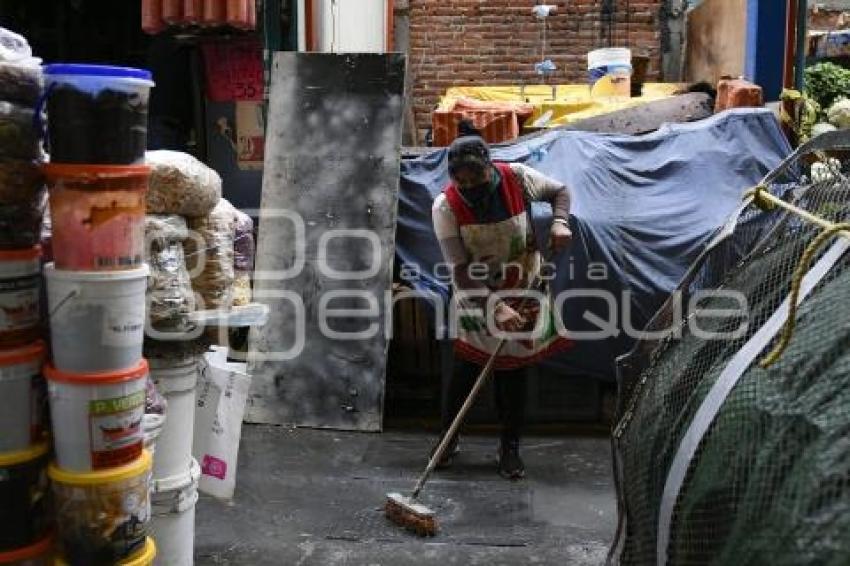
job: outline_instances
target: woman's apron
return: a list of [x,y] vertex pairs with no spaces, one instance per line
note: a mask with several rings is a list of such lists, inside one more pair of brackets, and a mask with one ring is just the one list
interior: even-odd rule
[[[482,263],[488,266],[486,285],[491,291],[525,290],[534,285],[541,268],[542,259],[538,250],[525,201],[523,188],[510,166],[502,163],[495,164],[502,177],[501,193],[510,218],[499,222],[479,223],[453,183],[445,191],[446,199],[457,221],[462,241],[470,257],[470,263]],[[548,356],[571,347],[573,342],[557,334],[551,293],[548,286],[541,291],[545,297],[542,302],[532,297],[524,302],[522,296],[504,297],[503,301],[520,313],[528,322],[519,332],[530,333],[542,319],[541,329],[532,339],[507,341],[496,360],[495,366],[497,370],[515,369],[531,365]],[[488,334],[484,309],[459,295],[456,314],[457,338],[455,342],[455,355],[483,366],[499,346],[500,338]]]

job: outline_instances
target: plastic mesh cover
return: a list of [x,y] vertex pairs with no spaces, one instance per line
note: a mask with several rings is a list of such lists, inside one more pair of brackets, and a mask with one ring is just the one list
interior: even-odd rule
[[[850,565],[850,268],[849,252],[841,258],[800,307],[793,341],[778,363],[764,371],[754,362],[743,374],[700,443],[675,504],[667,549],[668,564]],[[780,212],[760,212],[752,206],[743,212],[734,231],[703,255],[684,280],[679,292],[686,307],[697,291],[708,289],[738,292],[746,298],[746,315],[717,318],[697,316],[701,331],[730,333],[747,325],[737,338],[709,339],[692,330],[694,317],[678,316],[669,302],[648,329],[679,328],[683,336],[644,340],[620,362],[620,421],[614,435],[615,467],[620,501],[621,529],[613,556],[622,564],[656,564],[659,508],[670,466],[696,411],[728,362],[765,323],[788,296],[792,275],[803,252],[821,230],[796,216]],[[809,171],[801,150],[798,161],[775,175],[769,190],[834,223],[850,221],[850,184],[847,167],[814,185],[798,173]],[[701,310],[738,308],[738,301],[714,294],[698,303]],[[772,341],[756,359],[773,349]]]

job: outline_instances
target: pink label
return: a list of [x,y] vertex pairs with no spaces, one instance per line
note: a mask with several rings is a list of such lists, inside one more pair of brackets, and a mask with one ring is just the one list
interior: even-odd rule
[[209,455],[205,455],[202,464],[202,474],[222,480],[226,479],[227,465],[225,461],[219,459]]

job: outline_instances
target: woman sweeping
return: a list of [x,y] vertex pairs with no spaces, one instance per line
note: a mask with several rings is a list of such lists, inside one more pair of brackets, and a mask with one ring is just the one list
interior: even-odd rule
[[[499,473],[506,478],[517,479],[524,477],[525,469],[519,454],[519,442],[524,419],[527,386],[523,369],[546,357],[571,346],[571,342],[557,333],[550,294],[525,301],[522,293],[534,284],[541,269],[542,257],[535,240],[530,211],[531,201],[551,202],[554,216],[549,243],[556,253],[568,246],[573,238],[569,228],[570,194],[564,185],[520,164],[493,163],[487,143],[478,136],[458,138],[450,147],[448,159],[451,183],[436,200],[432,210],[433,222],[445,262],[450,265],[457,309],[454,371],[444,401],[443,430],[447,429],[462,405],[482,367],[498,348],[502,332],[517,333],[519,339],[512,339],[503,346],[496,359],[494,380],[497,412],[502,428],[499,455]],[[438,467],[447,467],[458,452],[458,440],[455,436]]]

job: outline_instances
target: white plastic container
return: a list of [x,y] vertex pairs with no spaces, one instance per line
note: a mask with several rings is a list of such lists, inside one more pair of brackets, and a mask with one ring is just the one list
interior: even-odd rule
[[156,443],[153,478],[157,479],[173,477],[184,472],[192,461],[192,449],[196,396],[195,391],[198,379],[199,364],[195,357],[169,363],[158,360],[151,361],[151,377],[159,392],[167,400],[166,419]]
[[144,437],[142,422],[144,417],[146,381],[149,371],[147,362],[143,360],[131,369],[118,372],[93,374],[73,374],[60,371],[49,365],[45,367],[44,374],[47,379],[57,465],[63,470],[75,473],[82,473],[109,469],[125,465],[139,458],[142,454]]
[[127,271],[93,272],[59,271],[51,263],[44,268],[47,282],[53,364],[58,370],[71,373],[113,372],[136,366],[142,357],[145,320],[145,293],[147,285],[148,266]]
[[201,471],[199,464],[192,459],[190,467],[174,477],[161,480],[154,480],[151,495],[151,520],[150,531],[158,546],[158,552],[155,564],[159,566],[192,566],[194,551],[195,507],[198,500],[198,487]]
[[631,50],[627,48],[606,48],[592,51],[588,53],[588,74],[591,87],[591,96],[595,98],[629,98],[631,94],[631,76],[633,71]]
[[46,347],[43,342],[39,341],[25,347],[0,351],[0,453],[16,452],[22,451],[43,440],[44,428],[45,391],[41,371],[45,355]]
[[40,312],[41,267],[40,262],[41,251],[39,246],[23,250],[0,251],[0,348],[10,348],[25,345],[37,340],[39,336]]

